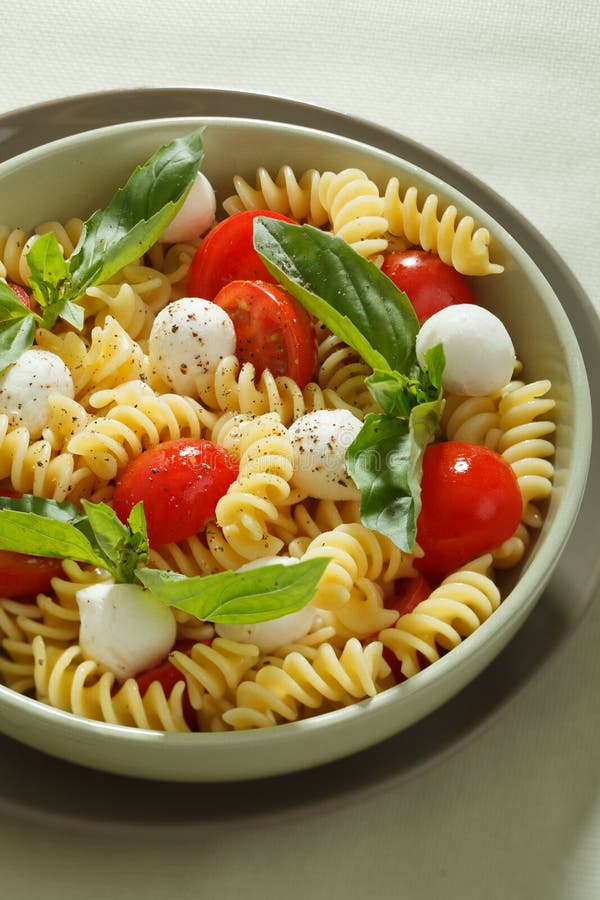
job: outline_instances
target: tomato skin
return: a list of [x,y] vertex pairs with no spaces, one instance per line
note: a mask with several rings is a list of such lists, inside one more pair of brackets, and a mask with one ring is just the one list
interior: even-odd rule
[[250,362],[255,366],[257,378],[267,368],[275,376],[288,375],[302,388],[310,381],[316,369],[318,349],[316,335],[309,315],[301,304],[290,294],[277,285],[262,281],[237,280],[229,283],[214,297],[214,302],[227,312],[234,324],[237,339],[236,356],[243,362]]
[[213,300],[221,288],[231,281],[238,280],[259,280],[275,283],[275,279],[270,274],[254,249],[253,242],[253,223],[256,216],[265,216],[297,224],[294,220],[284,215],[268,210],[249,210],[234,215],[216,225],[202,241],[192,260],[188,281],[188,292],[190,296],[196,296],[209,300]]
[[421,487],[422,508],[417,523],[417,541],[425,556],[414,561],[415,568],[427,578],[441,578],[454,571],[472,559],[497,547],[514,534],[522,516],[522,499],[517,480],[512,468],[499,454],[485,447],[456,441],[450,441],[429,445],[424,454]]
[[5,550],[0,550],[0,597],[7,598],[17,598],[34,597],[39,593],[46,593],[51,588],[51,578],[62,575],[62,563],[60,559],[27,555]]
[[381,269],[408,297],[421,324],[433,314],[450,305],[465,303],[477,303],[476,299],[465,277],[444,262],[436,255],[423,250],[413,249],[385,255]]
[[[166,697],[168,698],[176,684],[180,681],[185,680],[183,674],[167,658],[156,666],[143,672],[135,677],[139,688],[140,694],[143,697],[153,682],[158,681],[162,686]],[[183,714],[186,722],[191,731],[198,731],[198,726],[196,714],[190,702],[186,686],[182,699]],[[176,643],[172,650],[178,650],[189,655],[194,642],[190,640],[183,640]]]
[[400,616],[411,613],[420,602],[428,598],[433,589],[429,581],[423,575],[419,574],[412,577],[399,579],[394,583],[395,591],[385,602],[386,608],[394,609],[398,611]]
[[144,452],[128,465],[117,484],[113,496],[113,508],[120,519],[125,523],[135,503],[143,500],[150,546],[155,547],[170,542],[180,541],[202,530],[209,519],[213,517],[217,503],[237,476],[239,467],[236,459],[226,450],[207,440],[187,438],[181,438],[162,443]]

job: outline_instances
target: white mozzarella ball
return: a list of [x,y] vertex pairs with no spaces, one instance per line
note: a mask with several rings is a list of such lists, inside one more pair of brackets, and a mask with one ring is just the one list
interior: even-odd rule
[[76,597],[80,613],[80,645],[84,654],[108,669],[123,680],[158,664],[166,657],[175,643],[177,627],[172,610],[147,591],[137,585],[125,584],[100,583],[83,588],[77,592]]
[[11,425],[27,427],[33,440],[39,438],[49,419],[49,410],[48,401],[51,394],[57,393],[72,399],[74,395],[74,384],[69,370],[62,360],[54,353],[36,348],[32,348],[25,351],[17,361],[0,378],[0,411],[8,416]]
[[214,373],[220,360],[235,353],[236,337],[232,320],[218,305],[204,299],[184,297],[169,304],[157,315],[153,323],[149,340],[149,352],[151,361],[162,379],[177,393],[198,397],[201,384]]
[[[309,604],[296,612],[284,615],[274,619],[252,624],[241,624],[215,623],[215,630],[219,636],[237,642],[254,644],[262,654],[268,654],[273,652],[283,645],[294,642],[308,633],[318,612],[316,608]],[[299,561],[290,557],[266,557],[255,560],[240,567],[238,572],[273,564],[291,565]]]
[[309,413],[294,421],[288,429],[292,444],[294,471],[291,482],[297,488],[313,497],[328,500],[357,500],[360,495],[346,468],[345,455],[347,449],[361,430],[362,422],[349,411],[336,409],[337,410],[320,410]]
[[216,211],[216,202],[215,193],[210,183],[203,173],[198,172],[183,204],[175,216],[160,236],[159,241],[167,243],[192,242],[201,236],[214,224]]
[[425,367],[425,352],[439,344],[443,345],[446,362],[442,380],[444,389],[451,393],[468,396],[482,396],[495,393],[506,385],[511,379],[516,359],[513,343],[503,323],[492,313],[483,307],[473,304],[456,304],[444,308],[425,321],[416,338],[416,354],[421,367]]

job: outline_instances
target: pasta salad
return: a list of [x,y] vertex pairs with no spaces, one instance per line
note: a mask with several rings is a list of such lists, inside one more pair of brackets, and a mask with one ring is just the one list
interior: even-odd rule
[[218,214],[214,190],[202,171],[202,129],[157,150],[106,206],[86,221],[44,222],[30,235],[15,227],[0,227],[0,674],[9,687],[67,712],[114,724],[165,731],[234,731],[283,724],[359,702],[410,678],[467,639],[501,604],[498,571],[518,566],[542,520],[553,477],[551,382],[527,382],[505,325],[475,300],[473,278],[501,278],[502,267],[490,259],[490,233],[431,194],[419,205],[417,188],[394,179],[379,187],[360,169],[257,172],[254,186],[234,172],[232,193]]

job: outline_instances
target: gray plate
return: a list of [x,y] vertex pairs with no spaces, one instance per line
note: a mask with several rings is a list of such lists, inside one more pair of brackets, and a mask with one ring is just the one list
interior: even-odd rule
[[[476,680],[444,706],[402,734],[354,756],[307,771],[271,779],[267,791],[263,781],[217,784],[167,784],[128,779],[82,768],[47,756],[0,735],[0,757],[3,771],[12,773],[0,783],[0,809],[16,815],[92,827],[162,829],[209,827],[217,822],[274,817],[350,800],[360,793],[388,789],[454,751],[488,724],[533,677],[579,623],[596,595],[600,571],[595,535],[595,503],[600,487],[600,393],[600,321],[591,303],[567,267],[537,231],[498,195],[450,162],[414,142],[366,121],[291,100],[245,92],[198,88],[171,88],[109,92],[68,98],[0,116],[0,162],[30,148],[66,135],[121,122],[173,116],[229,116],[276,120],[336,133],[384,149],[432,172],[483,207],[525,248],[560,297],[580,342],[589,375],[595,422],[589,485],[576,526],[545,594],[513,641]],[[152,825],[157,807],[161,810],[160,824]]]

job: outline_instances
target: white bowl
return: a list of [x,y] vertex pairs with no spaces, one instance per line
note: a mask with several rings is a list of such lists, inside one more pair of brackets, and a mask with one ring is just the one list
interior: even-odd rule
[[169,140],[205,123],[205,173],[217,191],[218,204],[231,193],[231,175],[240,172],[250,178],[260,164],[274,173],[284,162],[300,173],[308,168],[340,170],[351,165],[363,169],[381,186],[394,174],[470,214],[493,235],[494,259],[505,267],[502,276],[476,280],[477,297],[504,321],[516,345],[529,381],[550,377],[556,406],[555,485],[541,530],[524,564],[506,579],[508,593],[497,611],[462,644],[411,679],[366,701],[305,720],[249,732],[166,734],[90,721],[49,707],[0,685],[0,729],[13,738],[61,758],[106,771],[139,777],[177,781],[222,781],[264,777],[300,770],[354,753],[399,732],[432,712],[470,682],[506,645],[536,604],[556,565],[576,519],[586,482],[591,446],[591,410],[585,370],[577,342],[560,302],[530,257],[497,222],[458,191],[419,168],[388,153],[332,134],[271,122],[223,118],[181,118],[118,125],[75,135],[28,152],[0,165],[1,221],[30,230],[42,221],[88,215],[104,204],[136,165]]

